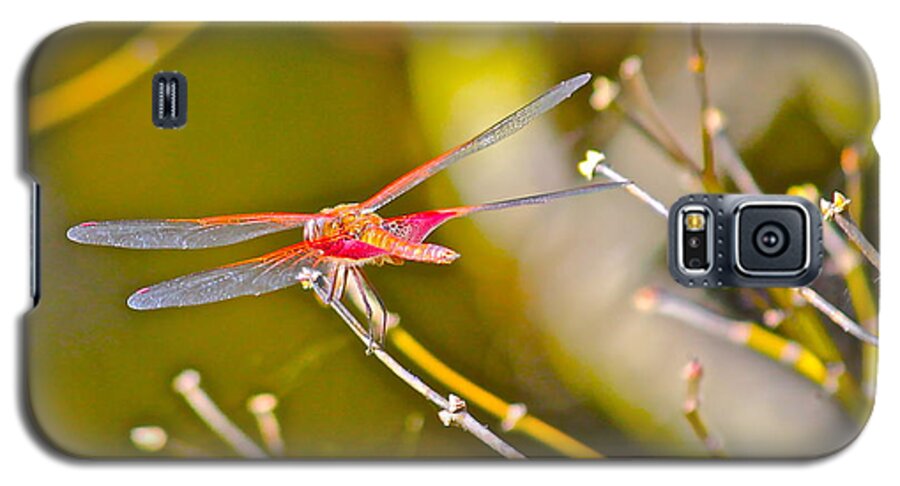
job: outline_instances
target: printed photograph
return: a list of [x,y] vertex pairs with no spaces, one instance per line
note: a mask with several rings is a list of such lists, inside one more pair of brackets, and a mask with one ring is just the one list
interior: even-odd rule
[[[840,451],[863,430],[876,396],[879,265],[878,155],[870,139],[879,116],[878,91],[869,59],[851,39],[825,28],[769,25],[314,23],[85,23],[59,30],[37,47],[26,69],[23,94],[26,170],[36,189],[35,305],[25,318],[25,404],[35,436],[61,454],[80,458],[249,459],[421,459],[814,458]],[[810,259],[822,262],[819,277],[804,287],[729,287],[711,278],[677,282],[670,273],[669,208],[686,195],[790,195],[808,200],[823,222]],[[778,223],[752,235],[760,258],[780,256],[789,235]],[[717,221],[687,212],[686,232]]]

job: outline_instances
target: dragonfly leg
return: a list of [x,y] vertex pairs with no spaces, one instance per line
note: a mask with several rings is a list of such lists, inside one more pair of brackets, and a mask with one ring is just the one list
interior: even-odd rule
[[373,309],[369,299],[368,293],[364,289],[365,282],[364,284],[358,274],[358,268],[350,268],[350,274],[353,278],[354,287],[352,288],[350,293],[351,299],[357,308],[361,307],[365,314],[367,319],[367,323],[371,323],[373,316]]
[[382,346],[387,329],[389,313],[380,295],[364,273],[360,268],[353,268],[352,271],[361,294],[363,295],[365,305],[370,306],[369,296],[374,300],[375,307],[372,311],[376,309],[380,312],[380,322],[376,323],[371,315],[369,318],[370,351],[375,342]]
[[346,271],[344,265],[336,265],[328,274],[327,279],[329,286],[329,291],[325,303],[329,304],[335,301],[335,299],[340,300],[345,282],[344,277],[346,277]]

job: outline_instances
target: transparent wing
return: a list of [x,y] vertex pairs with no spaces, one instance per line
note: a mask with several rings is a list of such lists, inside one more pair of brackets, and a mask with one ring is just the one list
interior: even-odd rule
[[124,220],[93,222],[86,222],[70,228],[66,233],[69,239],[78,243],[136,249],[198,249],[229,245],[273,233],[303,226],[307,222],[320,216],[317,215],[294,213],[257,213],[192,219]]
[[574,188],[537,194],[516,198],[475,205],[425,211],[389,218],[385,218],[382,224],[383,228],[395,236],[414,243],[421,243],[433,231],[448,220],[479,212],[500,210],[523,206],[543,204],[558,199],[588,194],[624,186],[630,183],[628,180],[621,182],[611,182],[597,183]]
[[260,257],[213,269],[183,276],[141,289],[130,296],[127,303],[130,308],[140,310],[190,306],[221,301],[248,295],[259,295],[277,290],[299,283],[305,279],[316,278],[318,271],[326,275],[331,264],[328,260],[322,260],[323,252],[308,241],[286,247]]
[[536,118],[554,107],[569,97],[590,80],[591,74],[585,73],[558,84],[528,104],[503,119],[472,139],[450,150],[400,177],[360,205],[366,210],[370,212],[377,210],[438,172],[459,160],[488,147],[516,133]]
[[256,258],[209,270],[186,275],[138,290],[126,301],[131,309],[142,310],[190,306],[216,302],[249,295],[259,295],[281,289],[308,280],[313,280],[322,277],[330,278],[336,265],[342,262],[360,261],[386,254],[384,250],[347,237],[333,237],[301,242]]

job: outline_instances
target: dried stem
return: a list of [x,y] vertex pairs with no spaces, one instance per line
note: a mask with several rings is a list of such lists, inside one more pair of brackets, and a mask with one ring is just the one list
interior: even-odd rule
[[880,271],[880,256],[878,251],[865,236],[849,215],[845,216],[843,213],[852,201],[838,191],[835,190],[832,202],[821,198],[820,205],[823,216],[826,220],[833,220],[847,236],[849,240],[853,242],[864,256],[868,259],[873,266]]
[[[469,414],[463,401],[451,394],[449,399],[443,397],[420,379],[401,365],[377,343],[371,340],[365,328],[356,318],[340,301],[332,300],[329,305],[348,326],[373,355],[393,373],[411,388],[440,409],[439,417],[446,426],[455,426],[471,434],[499,454],[510,459],[522,459],[526,457],[504,441],[475,419]],[[327,291],[317,284],[313,287],[324,300],[327,295]]]
[[863,199],[862,176],[860,169],[860,150],[852,146],[843,148],[840,157],[840,165],[845,178],[845,191],[849,199],[856,202],[849,207],[850,214],[855,221],[862,221],[863,209],[862,203]]
[[748,348],[783,364],[820,386],[830,394],[838,391],[832,385],[826,365],[814,354],[798,343],[791,341],[771,332],[755,322],[735,320],[715,313],[695,303],[657,288],[643,288],[635,296],[635,305],[639,310],[650,311],[674,318],[702,331]]
[[[619,101],[619,105],[624,113],[629,114],[629,118],[636,122],[647,133],[656,141],[680,164],[695,173],[699,170],[698,165],[687,153],[662,115],[649,88],[648,84],[642,70],[642,59],[636,56],[631,56],[623,61],[620,66],[620,78],[622,85],[622,92],[624,99]],[[628,109],[633,105],[636,111]]]
[[397,350],[446,387],[455,391],[502,422],[502,428],[506,431],[518,431],[570,457],[577,458],[602,458],[601,454],[559,430],[527,412],[525,405],[516,403],[509,403],[474,383],[439,360],[402,328],[396,327],[389,330],[388,339]]
[[626,178],[607,165],[602,163],[606,157],[600,152],[593,150],[588,150],[585,155],[586,159],[579,164],[579,171],[589,179],[595,175],[599,174],[615,182],[632,182],[624,187],[626,191],[646,204],[659,214],[665,218],[668,218],[668,208],[635,183]]
[[863,341],[874,346],[878,346],[878,338],[869,333],[854,321],[810,287],[796,288],[796,292],[846,332]]
[[250,398],[247,403],[247,408],[255,417],[260,434],[267,449],[272,455],[280,457],[284,455],[284,442],[281,435],[281,428],[274,411],[278,403],[277,399],[274,395],[267,393],[256,395]]
[[190,407],[212,431],[216,434],[235,451],[243,457],[259,459],[268,457],[266,453],[261,449],[235,425],[224,414],[200,386],[200,375],[195,369],[185,369],[173,381],[173,387],[185,400]]
[[865,236],[856,224],[848,216],[838,213],[833,218],[835,222],[873,266],[880,271],[880,255],[878,251]]
[[[823,229],[823,245],[837,268],[845,280],[854,312],[861,325],[871,334],[877,334],[877,310],[875,298],[870,288],[867,270],[860,257],[840,235],[837,229],[831,224],[824,224]],[[877,359],[878,351],[877,347],[864,343],[862,355],[862,371],[861,381],[863,392],[870,401],[874,396],[877,371]],[[791,187],[787,193],[804,197],[813,202],[821,199],[817,187],[809,184]]]
[[683,376],[687,386],[686,398],[683,407],[683,412],[686,419],[697,437],[713,457],[724,457],[725,454],[720,442],[715,436],[710,433],[705,421],[700,413],[700,384],[703,374],[703,368],[699,360],[694,359],[686,365],[683,371]]
[[758,194],[762,192],[760,188],[726,132],[726,118],[716,107],[710,107],[703,113],[704,125],[712,135],[717,165],[725,172],[741,193],[746,194]]
[[707,118],[711,109],[706,70],[707,56],[703,46],[699,27],[694,26],[691,33],[693,53],[689,63],[690,68],[696,75],[697,85],[701,103],[701,118],[700,122],[703,157],[703,168],[701,176],[706,186],[718,184],[715,166],[715,156],[713,140]]

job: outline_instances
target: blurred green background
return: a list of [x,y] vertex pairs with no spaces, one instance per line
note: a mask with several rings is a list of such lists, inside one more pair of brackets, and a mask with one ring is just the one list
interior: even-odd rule
[[[273,392],[290,457],[495,456],[469,435],[442,427],[433,408],[366,354],[339,319],[298,288],[194,308],[135,313],[124,305],[134,289],[176,276],[263,254],[301,238],[295,231],[216,250],[143,252],[75,245],[64,238],[67,227],[86,220],[190,217],[261,211],[309,211],[366,198],[399,175],[473,135],[559,81],[585,71],[614,77],[623,58],[639,54],[659,106],[693,156],[700,154],[698,96],[686,64],[690,51],[689,30],[681,26],[342,24],[203,25],[133,81],[70,118],[30,134],[27,169],[41,186],[40,303],[27,317],[29,403],[41,430],[56,447],[80,456],[139,456],[127,439],[132,426],[152,424],[164,427],[172,437],[209,456],[232,455],[171,390],[171,379],[185,367],[201,372],[205,389],[239,426],[256,438],[254,419],[245,409],[246,398],[258,392]],[[709,422],[733,456],[813,455],[836,449],[859,430],[821,390],[776,363],[673,321],[633,311],[630,298],[636,289],[649,284],[673,287],[665,268],[665,222],[624,192],[611,192],[535,207],[482,215],[447,224],[430,238],[464,255],[450,267],[418,264],[370,269],[368,274],[403,327],[447,364],[508,401],[526,403],[532,413],[607,455],[704,455],[681,414],[684,387],[680,369],[691,358],[700,357],[706,367],[703,408]],[[782,192],[795,183],[814,182],[826,193],[841,187],[840,150],[851,143],[867,143],[878,113],[871,69],[851,44],[833,32],[809,28],[733,26],[705,28],[711,98],[727,116],[729,133],[765,191]],[[449,169],[380,211],[383,216],[498,199],[582,184],[574,167],[586,148],[602,148],[616,169],[667,203],[699,187],[630,126],[599,117],[588,104],[588,86],[518,135]],[[145,31],[142,24],[83,24],[55,33],[37,51],[26,82],[30,95],[44,93],[90,68]],[[188,126],[180,130],[157,130],[150,122],[150,78],[159,70],[181,70],[189,82]],[[868,163],[864,230],[877,236],[877,165]],[[512,432],[503,436],[528,455],[555,456],[554,450]],[[699,299],[728,309],[715,292]],[[855,360],[855,343],[835,336]]]

